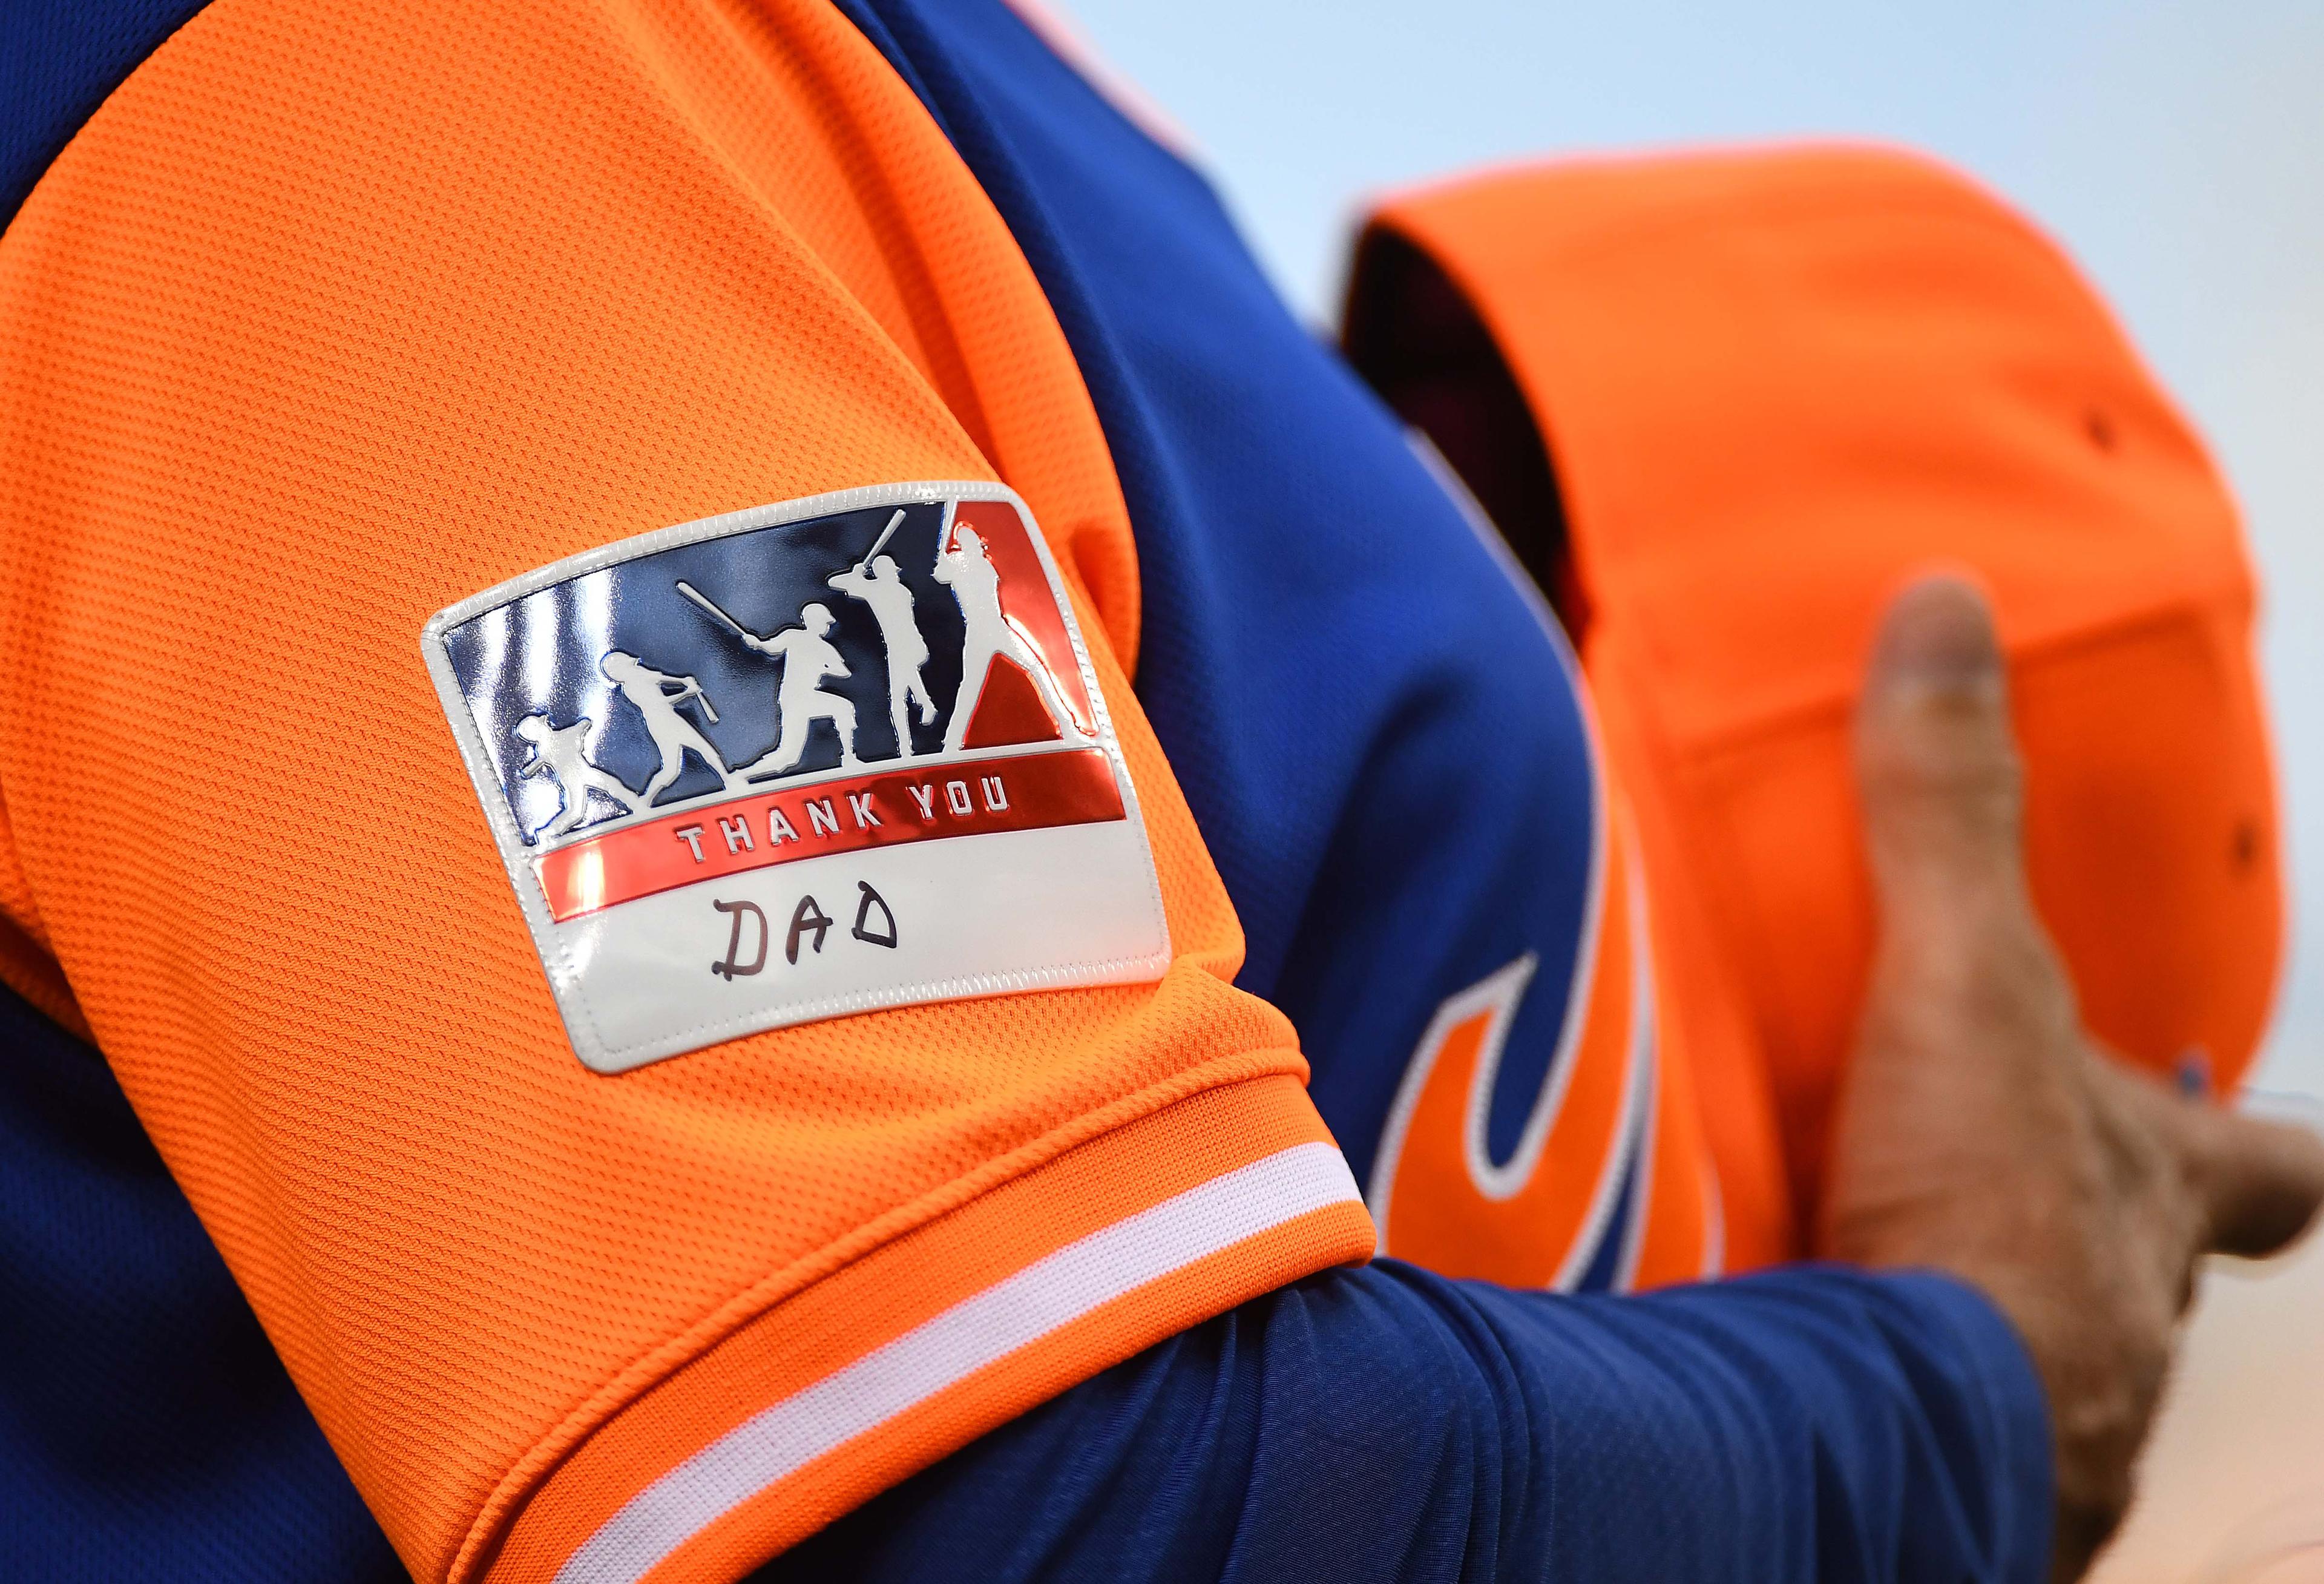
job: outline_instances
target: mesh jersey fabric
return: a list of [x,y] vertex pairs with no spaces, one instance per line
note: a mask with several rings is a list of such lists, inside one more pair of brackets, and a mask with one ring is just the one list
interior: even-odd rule
[[[1311,1092],[1376,1206],[1389,1205],[1385,1247],[1448,1272],[1533,1285],[1646,1284],[1763,1263],[1794,1250],[1793,1218],[1763,1092],[1748,1067],[1722,1091],[1733,1137],[1761,1141],[1750,1160],[1711,1179],[1695,1098],[1705,1070],[1690,1048],[1700,1019],[1654,986],[1633,1018],[1614,949],[1591,962],[1582,944],[1621,906],[1618,879],[1591,893],[1592,856],[1626,867],[1631,841],[1619,786],[1601,786],[1589,714],[1555,624],[1350,370],[1284,309],[1202,176],[1112,107],[1004,6],[881,3],[847,8],[925,98],[1010,225],[1075,351],[1133,510],[1145,618],[1138,686],[1253,943],[1238,981],[1286,1011],[1314,1066]],[[1467,1137],[1464,1080],[1487,1085],[1480,1137]],[[1536,966],[1499,1008],[1438,1020],[1509,987],[1529,957]],[[1476,1022],[1497,1017],[1497,1065],[1485,1071]],[[1660,951],[1664,912],[1634,910]]]
[[2016,1337],[1980,1295],[1943,1278],[1802,1266],[1632,1296],[1542,1294],[1445,1279],[1391,1259],[1309,1279],[1241,1306],[1077,1387],[870,1503],[756,1574],[752,1584],[840,1578],[876,1584],[927,1579],[1263,1581],[1317,1578],[1434,1584],[1625,1579],[1842,1584],[2029,1584],[2047,1577],[2051,1503],[2045,1414]]
[[[1409,1008],[1427,1008],[1428,983],[1409,986],[1394,1018],[1352,1016],[1331,983],[1347,984],[1352,961],[1333,960],[1333,895],[1364,856],[1353,817],[1320,851],[1312,833],[1293,843],[1280,839],[1373,773],[1421,784],[1445,756],[1425,734],[1385,735],[1355,726],[1351,711],[1383,707],[1333,671],[1305,659],[1298,643],[1332,645],[1350,628],[1319,619],[1281,646],[1289,661],[1259,677],[1256,663],[1266,649],[1242,631],[1270,602],[1279,569],[1264,558],[1306,515],[1344,512],[1364,492],[1333,497],[1328,469],[1269,467],[1268,456],[1218,443],[1237,426],[1216,418],[1221,398],[1324,413],[1306,434],[1315,447],[1353,444],[1364,476],[1393,483],[1381,513],[1441,551],[1449,537],[1467,531],[1374,407],[1268,297],[1204,191],[1183,170],[1121,147],[1120,129],[1089,112],[1093,102],[1045,56],[1026,57],[1027,38],[996,8],[965,7],[968,34],[928,32],[931,21],[895,8],[895,30],[866,13],[856,18],[921,93],[996,199],[1065,321],[1069,342],[1092,382],[1109,443],[1128,460],[1147,592],[1169,603],[1160,664],[1149,631],[1140,683],[1176,760],[1194,771],[1196,817],[1225,843],[1228,889],[1277,944],[1261,954],[1309,964],[1295,972],[1275,971],[1255,958],[1240,982],[1269,990],[1319,1034],[1327,1037],[1343,1136],[1354,1150],[1368,1153],[1377,1137],[1386,1092],[1417,1028]],[[1170,198],[1161,224],[1199,240],[1200,278],[1233,324],[1272,355],[1250,360],[1265,377],[1239,389],[1205,376],[1175,382],[1163,377],[1186,344],[1183,326],[1133,321],[1122,331],[1122,314],[1148,286],[1144,275],[1122,267],[1142,244],[1118,215],[1152,195],[1128,182],[1114,212],[1088,200],[1097,175],[1127,168],[1162,182]],[[1971,1386],[2007,1382],[2018,1430],[2010,1452],[1986,1444],[1960,1460],[1964,1478],[1985,1478],[1987,1495],[2024,1494],[2030,1475],[2012,1462],[2039,1441],[2023,1431],[2028,1410],[2021,1362],[1988,1325],[1976,1345],[1953,1339],[1938,1376],[1963,1368]],[[1500,571],[1479,556],[1462,573],[1489,618],[1480,631],[1508,631],[1537,664],[1555,659]],[[1393,715],[1419,697],[1442,696],[1462,658],[1390,629],[1396,640],[1382,651],[1411,693],[1389,690],[1385,713]],[[1952,1416],[1955,1383],[1868,1396],[1860,1423],[1914,1437]],[[1547,1041],[1530,1040],[1511,1061],[1494,1096],[1493,1129],[1501,1153],[1546,1074]],[[1443,1339],[1440,1322],[1415,1316],[1409,1333],[1340,1339],[1351,1368],[1409,1368],[1415,1338]],[[967,61],[1015,79],[1018,94],[978,104],[946,64]],[[1554,1325],[1535,1331],[1521,1362],[1554,1382],[1568,1342]],[[1054,173],[1061,146],[1085,138],[1092,159],[1042,192],[1043,160]],[[1489,712],[1494,695],[1471,673],[1455,689]],[[1581,1274],[1587,1285],[1612,1281],[1615,1262],[1600,1257]],[[1055,118],[1033,128],[1008,117],[1047,103]],[[1052,1435],[1077,1412],[1072,1393],[1040,1432]],[[1495,846],[1481,840],[1459,852],[1462,862],[1490,861]],[[1382,582],[1419,572],[1442,579],[1435,566],[1389,564]],[[1288,694],[1279,709],[1248,703],[1264,691],[1260,680]],[[1671,1472],[1689,1468],[1684,1435],[1668,1443]],[[1886,1487],[1877,1479],[1853,1497],[1877,1513]],[[941,1524],[915,1529],[918,1544],[945,1544]],[[915,35],[925,56],[918,66],[897,39]],[[1980,1547],[1999,1531],[1971,1528],[1964,1543]],[[1863,1350],[1868,1362],[1898,1350],[1877,1341]],[[1646,1346],[1654,1326],[1643,1316],[1631,1340]],[[1795,1485],[1776,1485],[1768,1500],[1796,1498]],[[1373,538],[1352,547],[1377,557],[1382,541]],[[1466,725],[1450,734],[1455,745],[1474,742]],[[1129,591],[1118,589],[1104,603],[1119,612]],[[1599,1244],[1601,1257],[1622,1247],[1619,1235]],[[1125,652],[1137,633],[1111,629]],[[1012,1454],[1003,1446],[989,1454],[1001,1469]],[[1185,258],[1162,254],[1159,268],[1182,267]],[[1473,941],[1465,949],[1483,954],[1497,944]],[[1586,1547],[1563,1552],[1581,1567]],[[1601,1322],[1622,1331],[1615,1309]],[[1198,1385],[1199,1368],[1181,1384]]]
[[[2039,1387],[2012,1332],[1979,1295],[1941,1281],[1803,1268],[1656,1300],[1577,1300],[1450,1283],[1392,1261],[1315,1277],[1242,1305],[1092,1378],[881,1495],[766,1568],[763,1584],[793,1578],[1391,1579],[1605,1578],[1654,1555],[1656,1577],[1749,1579],[2035,1579],[2046,1565],[2046,1433]],[[0,1373],[0,1480],[13,1521],[0,1533],[0,1578],[113,1584],[353,1584],[405,1577],[96,1053],[0,993],[0,1024],[14,1058],[0,1075],[0,1235],[20,1303],[0,1308],[11,1357],[42,1363]],[[1638,1490],[1686,1490],[1686,1502],[1636,1501]]]
[[[6,344],[5,631],[22,687],[0,742],[17,921],[50,945],[121,1082],[403,1561],[423,1578],[549,1578],[693,1455],[986,1288],[1191,1193],[1323,1142],[1289,1026],[1230,981],[1240,953],[1232,912],[1123,677],[1138,632],[1136,566],[1118,489],[1067,349],[1002,226],[916,99],[847,22],[822,6],[359,6],[219,0],[173,35],[106,101],[46,174],[0,243],[0,336]],[[632,531],[862,482],[1001,475],[1026,495],[1065,566],[1145,806],[1178,958],[1159,984],[916,1008],[753,1036],[604,1082],[574,1062],[412,649],[427,612],[493,582]],[[1370,1247],[1353,1189],[1174,1267],[695,1523],[650,1562],[658,1578],[724,1577],[1026,1404],[1212,1312]]]
[[5,225],[55,156],[115,87],[166,37],[198,10],[204,0],[128,0],[98,7],[58,7],[30,0],[10,0],[0,7],[0,33],[10,44],[0,55],[0,100],[9,110],[0,120],[0,226]]
[[61,1584],[385,1584],[408,1579],[97,1053],[4,990],[0,993],[0,1579]]

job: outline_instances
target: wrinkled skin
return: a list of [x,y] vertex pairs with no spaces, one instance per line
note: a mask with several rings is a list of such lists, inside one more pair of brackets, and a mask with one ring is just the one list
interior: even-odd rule
[[2020,842],[2021,777],[1999,649],[1983,596],[1960,579],[1933,576],[1904,591],[1884,622],[1857,722],[1857,765],[1881,927],[1818,1229],[1820,1254],[1867,1266],[1937,1267],[1981,1286],[2017,1327],[2048,1393],[2054,1434],[2059,1504],[2053,1578],[2079,1578],[2120,1519],[2201,1257],[2212,1251],[2264,1256],[2296,1239],[2324,1198],[2324,1147],[2313,1135],[2184,1098],[2101,1054],[2080,1027],[2071,984],[2030,902]]

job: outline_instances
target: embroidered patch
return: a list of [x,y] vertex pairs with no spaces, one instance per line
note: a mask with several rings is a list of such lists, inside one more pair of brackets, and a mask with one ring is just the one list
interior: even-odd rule
[[1024,503],[997,484],[890,485],[764,507],[653,532],[543,568],[447,608],[426,623],[422,647],[581,1061],[598,1072],[617,1072],[759,1030],[899,1004],[1159,977],[1170,956],[1160,893],[1134,791],[1055,565]]

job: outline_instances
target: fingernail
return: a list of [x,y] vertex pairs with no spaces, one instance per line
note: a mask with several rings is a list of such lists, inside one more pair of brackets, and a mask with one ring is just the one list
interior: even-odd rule
[[1924,685],[1954,686],[1991,678],[1999,669],[1999,651],[1989,611],[1983,594],[1964,577],[1944,573],[1918,580],[1897,596],[1880,631],[1877,661],[1894,677],[1909,677]]

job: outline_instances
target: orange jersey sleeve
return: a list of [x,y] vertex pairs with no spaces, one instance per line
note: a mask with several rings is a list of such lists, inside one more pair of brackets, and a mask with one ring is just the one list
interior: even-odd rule
[[[1307,1097],[1289,1024],[1231,983],[1242,947],[1231,908],[1128,683],[1139,621],[1131,534],[1103,440],[1062,334],[1004,226],[908,87],[838,14],[814,0],[351,5],[340,0],[217,0],[134,72],[54,163],[0,244],[0,620],[13,702],[0,723],[5,979],[95,1036],[401,1557],[421,1579],[724,1580],[1021,1409],[1208,1314],[1371,1248],[1370,1222]],[[1103,893],[1134,942],[1097,966],[1071,960],[1057,888],[1103,879],[996,860],[982,871],[1016,916],[915,907],[925,865],[1034,828],[1102,830],[1151,908]],[[759,553],[827,590],[772,616],[666,557]],[[988,680],[919,710],[898,580],[961,633],[927,646]],[[662,627],[759,683],[729,686],[573,622],[628,621],[649,585]],[[593,661],[594,717],[523,704],[576,652]],[[816,841],[871,868],[785,916]],[[697,894],[703,936],[594,923]],[[661,963],[683,997],[760,996],[724,1023],[656,1000]],[[953,954],[909,977],[880,955],[917,930]],[[784,999],[774,975],[819,973],[844,950],[869,966]],[[745,699],[803,733],[736,747]],[[893,720],[868,670],[874,618],[898,692]],[[649,758],[618,774],[606,746],[616,713]],[[836,740],[842,760],[794,796],[799,764]],[[1027,741],[1025,782],[993,769]]]

